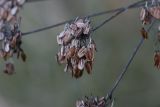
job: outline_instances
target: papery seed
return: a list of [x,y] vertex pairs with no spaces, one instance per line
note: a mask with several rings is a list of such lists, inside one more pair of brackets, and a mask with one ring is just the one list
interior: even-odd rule
[[13,14],[13,16],[17,14],[18,8],[16,5],[13,9],[12,7],[11,14],[12,16]]
[[79,70],[83,70],[85,65],[85,60],[83,59],[81,59],[78,64],[78,68]]
[[6,43],[5,46],[5,50],[4,48],[5,52],[9,52],[10,51],[10,47],[9,43]]
[[90,74],[92,70],[92,63],[90,62],[86,62],[85,64],[85,68],[88,74]]
[[140,14],[140,19],[142,22],[145,18],[146,14],[146,10],[143,8],[142,7]]
[[79,59],[80,58],[84,56],[86,54],[87,50],[84,45],[79,51],[78,54]]

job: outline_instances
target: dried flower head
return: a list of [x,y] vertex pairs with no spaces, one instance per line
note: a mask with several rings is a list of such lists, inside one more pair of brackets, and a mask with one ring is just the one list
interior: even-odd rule
[[99,97],[95,97],[91,96],[93,97],[88,98],[90,97],[86,97],[82,100],[77,101],[76,103],[76,107],[105,107],[106,103],[106,101],[105,97],[97,98]]
[[26,56],[22,48],[21,47],[22,42],[21,39],[21,33],[19,29],[19,25],[20,24],[16,23],[13,25],[9,23],[6,23],[2,28],[2,29],[0,33],[0,41],[1,45],[0,56],[6,60],[11,57],[15,54],[17,54],[18,59],[20,55],[22,59],[24,61],[26,60]]
[[14,74],[15,71],[14,64],[10,62],[7,62],[5,65],[4,72],[5,74],[10,75]]
[[75,21],[70,24],[66,24],[65,28],[64,29],[57,37],[57,43],[59,44],[60,48],[60,50],[57,55],[57,62],[60,64],[66,64],[66,66],[64,70],[66,72],[71,72],[72,76],[73,76],[76,78],[78,78],[82,76],[84,69],[90,74],[92,70],[92,67],[94,59],[94,53],[96,49],[96,46],[94,42],[91,37],[90,33],[91,29],[90,22],[88,19],[85,19],[77,18]]

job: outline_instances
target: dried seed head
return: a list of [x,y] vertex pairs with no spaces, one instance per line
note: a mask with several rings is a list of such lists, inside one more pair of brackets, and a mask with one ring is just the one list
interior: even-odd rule
[[23,61],[27,60],[26,59],[26,56],[22,48],[21,47],[22,42],[21,39],[21,32],[20,32],[18,24],[17,25],[18,21],[14,26],[12,24],[8,23],[5,24],[2,28],[2,32],[0,32],[1,42],[1,47],[0,45],[1,52],[0,56],[4,59],[6,60],[11,57],[15,54],[17,54],[18,59],[20,54]]
[[106,101],[105,97],[101,97],[101,98],[90,96],[92,97],[86,97],[82,100],[78,100],[76,103],[76,107],[105,107],[106,103]]
[[10,75],[14,74],[15,70],[13,63],[9,62],[5,64],[4,73]]
[[[92,39],[90,35],[91,26],[90,25],[90,21],[87,19],[78,19],[78,17],[75,21],[70,24],[66,24],[64,31],[61,32],[57,37],[57,43],[59,44],[60,48],[60,52],[58,52],[57,57],[57,62],[61,64],[66,64],[66,66],[64,70],[66,72],[71,72],[72,76],[76,78],[78,78],[82,76],[84,69],[86,69],[89,74],[91,73],[94,56],[94,53],[96,49],[95,46],[95,44]],[[90,62],[89,64],[87,63]]]

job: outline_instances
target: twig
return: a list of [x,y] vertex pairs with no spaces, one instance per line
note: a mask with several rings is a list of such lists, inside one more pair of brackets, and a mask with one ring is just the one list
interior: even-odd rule
[[[141,38],[140,42],[139,42],[131,56],[128,62],[121,73],[118,77],[113,86],[109,92],[106,97],[106,101],[110,101],[108,100],[112,99],[112,96],[114,92],[123,78],[126,73],[127,72],[130,65],[133,61],[135,57],[143,43],[144,42],[144,38]],[[156,21],[154,18],[154,20],[150,26],[147,30],[147,32],[149,32],[155,23]]]
[[[142,0],[143,1],[139,1],[130,5],[126,7],[123,7],[107,11],[96,13],[83,17],[81,18],[86,18],[86,17],[90,18],[103,15],[117,12],[117,13],[111,16],[111,17],[101,24],[98,26],[102,26],[113,19],[114,18],[126,10],[130,9],[137,8],[144,6],[146,1]],[[75,19],[71,19],[71,20],[64,21],[50,26],[45,27],[31,31],[22,33],[23,37],[24,36],[35,33],[40,32],[42,31],[51,29],[65,24],[70,22],[74,20]],[[150,0],[147,1],[149,5],[151,2]],[[92,30],[97,29],[97,27],[95,28]]]

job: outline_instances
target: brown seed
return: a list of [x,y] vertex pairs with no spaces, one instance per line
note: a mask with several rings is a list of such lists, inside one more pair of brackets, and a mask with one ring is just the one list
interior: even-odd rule
[[148,33],[143,27],[141,30],[141,34],[144,39],[148,39]]
[[76,50],[75,47],[71,47],[68,51],[66,57],[67,55],[68,60],[69,59],[74,56]]
[[79,70],[77,66],[76,68],[73,68],[73,76],[76,78],[80,78],[82,76],[83,72],[83,70]]
[[90,74],[92,70],[92,62],[86,62],[85,64],[85,68],[88,74]]
[[78,52],[78,54],[77,54],[80,59],[82,57],[86,54],[87,50],[85,46],[84,45]]

